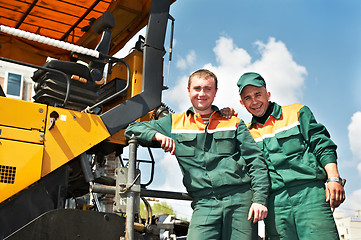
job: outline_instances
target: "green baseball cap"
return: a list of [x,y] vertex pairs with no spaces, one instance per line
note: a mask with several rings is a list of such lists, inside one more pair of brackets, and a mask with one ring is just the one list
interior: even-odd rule
[[252,85],[258,87],[266,87],[266,84],[263,78],[260,74],[253,72],[246,72],[248,73],[244,73],[239,79],[237,83],[237,85],[239,88],[239,94],[241,94],[242,90],[248,85]]

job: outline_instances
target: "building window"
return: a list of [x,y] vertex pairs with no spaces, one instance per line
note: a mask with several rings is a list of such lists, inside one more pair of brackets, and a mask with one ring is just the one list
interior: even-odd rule
[[7,75],[7,79],[5,82],[4,90],[7,97],[17,98],[18,99],[22,99],[23,91],[23,79],[22,75],[8,72]]

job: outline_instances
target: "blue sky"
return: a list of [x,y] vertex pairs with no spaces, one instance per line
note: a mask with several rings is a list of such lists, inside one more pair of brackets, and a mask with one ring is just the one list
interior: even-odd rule
[[[186,82],[190,73],[201,68],[209,68],[219,77],[219,88],[215,102],[219,107],[232,106],[246,122],[250,120],[249,114],[240,106],[236,83],[241,74],[247,71],[257,71],[266,79],[272,100],[284,105],[297,102],[310,106],[317,120],[326,126],[338,147],[339,169],[342,177],[347,178],[346,190],[347,199],[340,209],[347,215],[353,216],[355,210],[361,210],[361,204],[358,200],[361,196],[360,178],[361,174],[361,100],[359,94],[361,87],[361,17],[360,13],[361,1],[355,0],[301,0],[288,1],[284,0],[197,0],[178,0],[171,7],[171,14],[175,19],[173,59],[169,66],[165,55],[165,78],[170,89],[163,94],[163,101],[176,111],[185,111],[190,104],[186,92]],[[156,179],[150,188],[184,191],[181,182],[180,172],[173,157],[160,151],[155,151],[156,157],[161,160],[157,161]],[[167,45],[169,45],[169,36],[167,36]],[[169,67],[171,72],[167,77]],[[182,207],[182,203],[175,207]]]

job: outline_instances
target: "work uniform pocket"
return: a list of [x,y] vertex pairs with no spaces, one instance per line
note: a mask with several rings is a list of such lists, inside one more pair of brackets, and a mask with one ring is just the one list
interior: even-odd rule
[[291,155],[297,153],[302,153],[304,149],[304,140],[301,133],[297,127],[292,128],[292,129],[278,133],[276,136],[278,142],[280,147],[281,147],[282,151],[285,155]]
[[215,147],[218,154],[225,154],[229,155],[234,154],[235,150],[235,146],[236,142],[235,137],[235,132],[233,131],[219,131],[221,132],[217,132],[213,133],[213,137],[215,141]]
[[175,152],[176,156],[180,156],[180,157],[184,156],[185,157],[190,156],[195,156],[196,138],[196,134],[179,134],[175,137],[177,142],[177,143]]

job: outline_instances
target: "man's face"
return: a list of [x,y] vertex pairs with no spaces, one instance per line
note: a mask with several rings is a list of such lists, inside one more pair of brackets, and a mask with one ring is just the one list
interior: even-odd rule
[[268,92],[267,91],[265,87],[258,87],[250,85],[247,85],[242,91],[240,97],[241,95],[241,99],[240,101],[242,105],[246,108],[248,112],[257,117],[262,117],[265,113],[268,107],[270,98],[270,93]]
[[190,100],[193,106],[194,111],[201,114],[208,114],[212,112],[211,106],[214,100],[217,90],[215,87],[215,82],[213,78],[209,77],[206,79],[195,76],[191,80],[190,85],[188,88],[188,92]]

